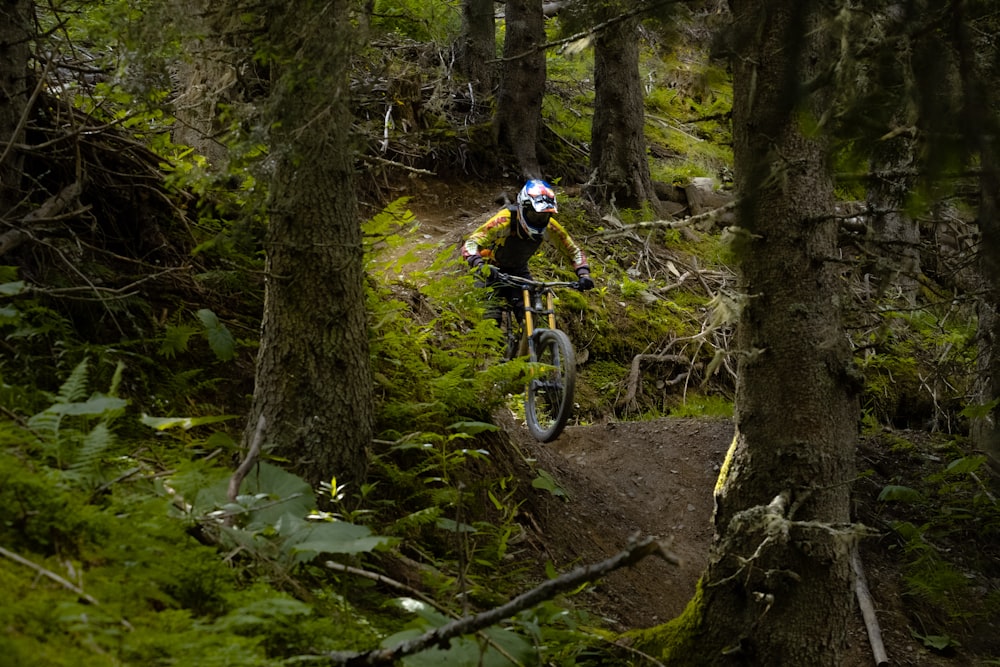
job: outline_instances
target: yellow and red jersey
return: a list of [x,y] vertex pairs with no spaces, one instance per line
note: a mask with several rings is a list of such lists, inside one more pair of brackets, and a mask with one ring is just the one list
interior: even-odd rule
[[544,241],[552,245],[570,262],[575,270],[588,266],[587,258],[581,249],[573,240],[565,229],[554,219],[550,219],[540,238],[534,239],[526,238],[516,220],[517,212],[516,208],[504,208],[473,232],[466,240],[461,249],[462,258],[471,264],[474,257],[479,256],[506,273],[521,275],[527,271],[528,261],[537,251]]

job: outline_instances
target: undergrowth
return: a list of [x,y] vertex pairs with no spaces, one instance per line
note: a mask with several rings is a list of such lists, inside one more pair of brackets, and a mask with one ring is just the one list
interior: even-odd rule
[[[0,445],[0,546],[0,665],[269,665],[311,661],[335,651],[361,650],[404,639],[470,610],[493,606],[525,588],[538,564],[525,544],[523,500],[531,491],[566,496],[550,473],[530,466],[527,478],[501,466],[506,453],[491,418],[518,389],[523,365],[499,363],[500,333],[482,318],[481,294],[453,252],[412,245],[420,227],[403,198],[389,203],[364,226],[377,432],[369,482],[359,489],[341,489],[334,478],[318,490],[264,460],[230,498],[228,487],[249,395],[262,295],[263,188],[245,165],[265,149],[234,126],[232,171],[212,175],[191,151],[171,143],[160,117],[123,88],[102,88],[109,106],[130,107],[128,126],[153,145],[169,165],[158,195],[165,203],[198,200],[162,228],[144,219],[194,270],[189,278],[163,274],[147,292],[82,305],[59,291],[72,273],[49,247],[36,266],[0,266]],[[993,587],[981,596],[979,570],[995,575],[996,552],[966,553],[962,543],[997,543],[1000,521],[995,498],[984,482],[983,459],[960,440],[973,373],[974,317],[964,308],[904,308],[872,303],[866,314],[853,313],[852,339],[865,380],[863,425],[869,433],[891,427],[925,426],[949,435],[938,448],[920,453],[921,475],[885,479],[878,507],[904,568],[907,593],[915,603],[913,634],[941,651],[997,613],[1000,598]],[[616,220],[595,221],[585,202],[569,195],[560,200],[560,216],[591,253],[597,290],[560,296],[560,320],[580,352],[580,419],[729,416],[734,385],[729,340],[739,307],[721,234],[661,229],[611,236],[612,228],[652,219],[651,211],[616,211]],[[723,71],[682,49],[672,56],[645,52],[650,140],[665,157],[650,160],[655,178],[672,184],[724,172],[730,160],[727,110],[732,93]],[[479,636],[454,643],[448,659],[461,664],[504,664],[499,648],[529,664],[613,664],[601,622],[563,598],[539,604]],[[580,146],[590,139],[591,63],[585,52],[573,58],[551,56],[544,114],[560,145]],[[459,22],[456,2],[381,3],[376,28],[398,40],[443,40]],[[124,243],[82,258],[96,276],[119,272]],[[538,276],[567,277],[568,269],[544,254],[532,265]],[[407,665],[444,664],[437,649],[408,659]],[[412,271],[417,249],[438,253],[429,268]],[[93,102],[85,107],[104,123],[122,119]],[[893,457],[916,457],[911,443],[900,437]],[[636,355],[681,357],[681,362],[646,359],[631,376]],[[582,161],[579,151],[567,148],[562,159]],[[336,509],[318,510],[320,496]]]

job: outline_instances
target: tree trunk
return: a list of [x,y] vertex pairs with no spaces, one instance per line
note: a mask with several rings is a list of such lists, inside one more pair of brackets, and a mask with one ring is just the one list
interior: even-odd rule
[[638,19],[628,19],[614,24],[597,35],[595,46],[595,95],[590,166],[596,175],[588,191],[600,201],[608,202],[614,201],[619,207],[640,208],[644,203],[657,201],[651,180],[644,129],[645,121],[643,91],[639,68]]
[[504,57],[498,103],[494,126],[497,143],[511,151],[523,178],[542,178],[538,154],[538,146],[546,72],[545,52],[537,47],[545,42],[544,22],[541,0],[507,0],[505,12],[506,22],[506,34],[503,53]]
[[272,91],[271,155],[274,170],[270,188],[270,218],[267,236],[267,287],[253,406],[243,443],[249,444],[260,415],[266,419],[265,440],[293,471],[314,485],[335,477],[356,491],[367,470],[366,450],[372,438],[372,385],[366,324],[362,240],[354,184],[348,73],[352,39],[347,0],[317,3],[307,0],[281,3],[276,16],[269,17],[271,46],[279,56],[297,55],[286,60]]
[[734,157],[740,197],[740,274],[745,303],[738,328],[739,379],[736,400],[736,433],[716,488],[715,543],[697,596],[686,613],[687,639],[669,655],[669,664],[842,666],[849,620],[854,612],[849,549],[855,536],[850,526],[849,496],[859,413],[856,392],[858,387],[840,311],[841,290],[836,267],[837,225],[832,216],[832,180],[828,167],[828,146],[821,133],[805,131],[798,122],[805,117],[818,118],[827,107],[816,94],[800,99],[804,86],[829,61],[820,3],[784,0],[762,3],[749,0],[731,0],[738,38],[734,55]]
[[[221,105],[239,101],[236,92],[240,63],[235,62],[238,50],[226,43],[225,17],[233,15],[227,8],[217,8],[211,0],[188,0],[186,10],[203,18],[209,25],[194,38],[189,38],[186,47],[187,59],[177,63],[174,72],[180,85],[172,103],[177,121],[173,131],[173,141],[193,148],[217,170],[225,170],[229,156],[226,146],[217,138],[226,131],[220,122],[219,111]],[[228,57],[219,57],[223,52]]]
[[892,11],[877,16],[883,28],[896,36],[895,48],[891,60],[880,69],[884,74],[873,83],[878,89],[875,93],[889,91],[896,99],[890,125],[882,128],[883,137],[873,143],[870,164],[871,178],[866,195],[868,209],[872,212],[871,223],[879,264],[875,269],[878,291],[884,295],[891,289],[898,289],[900,297],[910,306],[915,306],[919,291],[920,258],[919,253],[919,224],[904,211],[916,179],[912,174],[916,156],[916,141],[913,131],[904,130],[886,138],[885,133],[910,126],[915,122],[903,91],[914,89],[911,41],[905,29],[899,22],[902,16]]
[[460,70],[469,80],[478,98],[482,98],[491,94],[494,88],[496,67],[496,36],[493,0],[462,0],[462,30],[458,47],[458,63]]
[[919,290],[920,259],[919,254],[919,227],[917,222],[904,212],[904,207],[914,184],[914,177],[901,175],[912,169],[914,155],[914,140],[908,133],[878,143],[874,146],[871,167],[873,181],[867,192],[867,204],[872,213],[871,223],[880,263],[876,268],[879,291],[884,294],[891,288],[898,288],[901,297],[910,306],[915,306]]
[[31,19],[32,3],[27,0],[6,0],[0,4],[0,218],[11,220],[22,216],[14,210],[22,199],[21,184],[23,157],[16,144],[23,143],[26,110],[31,91],[27,76],[30,51]]
[[979,320],[978,326],[979,355],[977,360],[978,374],[978,399],[981,404],[991,406],[984,416],[973,420],[971,433],[976,446],[986,453],[994,475],[1000,478],[1000,166],[996,147],[991,140],[983,139],[984,149],[982,154],[981,199],[979,210],[981,241],[979,253],[980,270],[983,277],[984,293],[978,307]]
[[[996,106],[1000,99],[996,91],[1000,78],[1000,51],[993,38],[1000,26],[992,6],[976,7],[971,3],[959,2],[954,5],[955,40],[964,95],[962,126],[966,132],[966,143],[970,151],[978,154],[980,166],[980,199],[978,218],[981,239],[978,258],[983,293],[978,306],[978,366],[977,401],[987,407],[984,414],[972,420],[971,434],[974,442],[987,456],[994,475],[1000,477],[1000,136],[1000,118]],[[986,14],[974,16],[977,10]],[[974,24],[978,27],[974,31],[969,28]]]

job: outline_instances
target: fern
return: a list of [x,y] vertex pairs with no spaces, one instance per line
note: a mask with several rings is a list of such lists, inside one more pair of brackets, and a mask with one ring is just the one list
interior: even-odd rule
[[[110,422],[122,414],[128,402],[124,399],[98,393],[87,398],[88,360],[84,359],[78,364],[61,386],[54,403],[28,419],[28,430],[36,436],[46,456],[54,460],[56,467],[67,467],[74,472],[68,477],[81,480],[96,468],[95,462],[111,443]],[[118,392],[124,365],[119,364],[112,379],[111,386],[112,393]],[[76,425],[86,427],[89,421],[94,418],[99,419],[98,425],[84,433]],[[68,427],[63,422],[68,418],[71,423]]]
[[56,398],[56,403],[66,404],[75,402],[83,399],[86,395],[89,370],[89,359],[84,359],[74,368],[70,375],[61,386]]
[[90,488],[103,481],[103,457],[108,449],[113,446],[116,440],[107,421],[102,420],[83,438],[64,477],[68,481],[86,488]]

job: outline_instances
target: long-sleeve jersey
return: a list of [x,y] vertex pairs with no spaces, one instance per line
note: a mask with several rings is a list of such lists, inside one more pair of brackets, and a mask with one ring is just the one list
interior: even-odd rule
[[586,256],[560,224],[555,219],[550,219],[541,237],[536,240],[525,238],[520,234],[520,227],[515,218],[517,214],[516,209],[504,208],[473,232],[466,240],[461,249],[462,258],[471,264],[478,255],[504,272],[519,275],[527,271],[529,259],[535,254],[542,243],[547,242],[554,246],[576,269],[588,266]]

